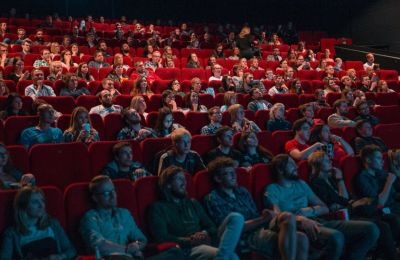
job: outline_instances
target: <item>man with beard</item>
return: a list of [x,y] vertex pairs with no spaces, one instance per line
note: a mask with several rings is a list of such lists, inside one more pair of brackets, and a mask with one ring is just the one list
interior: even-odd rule
[[162,200],[153,204],[150,210],[150,229],[153,236],[157,242],[177,242],[183,250],[187,258],[192,259],[239,259],[235,253],[235,249],[240,237],[242,231],[244,220],[242,215],[238,213],[230,213],[221,223],[218,230],[197,200],[188,198],[186,188],[186,178],[184,173],[184,169],[176,166],[170,166],[163,171],[159,178],[159,187]]
[[91,68],[95,68],[98,70],[101,68],[110,67],[110,65],[104,61],[104,57],[103,52],[102,50],[96,50],[94,53],[93,58],[94,56],[94,60],[93,60],[88,63],[88,67]]
[[248,106],[248,110],[251,110],[255,112],[259,110],[267,110],[271,108],[272,106],[272,104],[265,100],[263,97],[262,93],[258,87],[255,87],[251,89],[250,94],[252,99],[249,103]]
[[356,126],[356,122],[346,117],[348,113],[348,105],[346,100],[344,99],[339,99],[334,102],[333,106],[336,111],[337,112],[333,114],[328,117],[327,121],[330,128],[342,128],[346,126],[354,127]]
[[267,186],[265,190],[264,205],[267,207],[271,205],[275,213],[286,211],[296,214],[296,219],[298,223],[298,228],[306,233],[310,241],[311,246],[315,248],[318,259],[350,259],[365,259],[367,253],[375,244],[379,236],[379,230],[377,226],[371,222],[366,221],[338,220],[328,221],[320,218],[329,212],[327,206],[316,196],[307,183],[299,179],[297,173],[297,167],[295,162],[291,157],[286,154],[280,154],[275,157],[272,162],[272,169],[276,182]]
[[135,109],[128,107],[122,111],[122,117],[125,125],[119,132],[117,136],[117,140],[123,140],[132,139],[140,142],[149,137],[156,138],[157,136],[154,130],[150,128],[146,127],[142,127],[141,122],[141,117]]
[[[80,227],[80,233],[90,253],[98,253],[103,256],[117,255],[131,257],[134,259],[144,259],[142,251],[145,247],[147,243],[147,239],[135,222],[130,212],[126,209],[117,207],[117,194],[113,183],[109,177],[104,175],[100,175],[93,178],[89,184],[89,189],[92,199],[96,206],[95,208],[88,211],[81,220]],[[169,259],[167,257],[177,257],[181,251],[175,247],[161,254],[147,259]]]
[[[296,222],[294,216],[289,212],[276,213],[265,208],[260,215],[250,194],[245,188],[238,186],[235,170],[236,164],[232,159],[225,157],[219,157],[208,164],[208,168],[212,179],[216,187],[206,196],[205,201],[206,208],[209,214],[217,225],[221,223],[228,214],[235,212],[242,214],[245,220],[239,248],[240,252],[247,252],[254,249],[266,257],[271,258],[277,257],[279,253],[281,259],[307,259],[308,255],[308,239],[304,233],[298,232],[296,235]],[[276,225],[276,230],[273,231],[265,227],[273,223]]]
[[121,52],[124,57],[128,57],[132,59],[130,60],[133,60],[133,57],[130,52],[130,48],[129,44],[125,42],[125,43],[122,44],[120,50],[121,48]]
[[44,33],[43,29],[40,29],[40,28],[36,30],[36,33],[34,39],[32,43],[32,45],[46,45],[49,43],[45,42],[44,36],[43,38]]
[[98,114],[103,118],[110,113],[119,113],[122,111],[122,107],[119,105],[114,105],[112,99],[111,93],[107,90],[102,90],[99,95],[100,105],[91,108],[91,109],[89,113],[92,114]]
[[308,122],[306,118],[301,118],[303,119],[296,120],[293,125],[293,130],[295,133],[295,137],[287,142],[286,141],[285,148],[285,152],[290,155],[293,159],[298,160],[304,160],[315,151],[322,148],[324,144],[317,142],[311,146],[307,144],[310,138],[310,132],[311,126]]
[[272,96],[276,94],[285,94],[289,92],[289,90],[285,84],[284,79],[282,75],[277,75],[275,78],[275,86],[269,89],[268,93],[271,97]]
[[158,167],[158,175],[160,175],[164,169],[172,165],[178,166],[184,169],[188,173],[193,176],[197,172],[206,168],[199,154],[191,149],[191,135],[186,129],[182,128],[178,128],[171,133],[172,145],[172,149],[169,150],[161,155],[159,160]]
[[359,120],[361,121],[357,121],[356,128],[358,135],[354,140],[355,154],[359,154],[364,147],[368,145],[375,145],[379,147],[382,152],[386,152],[389,150],[388,149],[384,141],[380,137],[374,136],[373,135],[373,127],[370,122],[371,121],[365,120]]

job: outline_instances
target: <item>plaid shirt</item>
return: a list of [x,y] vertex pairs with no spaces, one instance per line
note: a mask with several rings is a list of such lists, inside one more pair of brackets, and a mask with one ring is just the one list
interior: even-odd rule
[[203,127],[202,126],[201,133],[203,135],[215,135],[217,130],[223,126],[221,125],[217,126],[217,125],[211,123],[207,125]]

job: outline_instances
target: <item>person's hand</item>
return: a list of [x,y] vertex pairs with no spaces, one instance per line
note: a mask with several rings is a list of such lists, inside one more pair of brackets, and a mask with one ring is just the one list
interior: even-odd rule
[[177,110],[177,105],[175,100],[171,100],[169,103],[170,106],[172,106],[172,110],[175,111],[173,110]]
[[25,71],[22,76],[21,78],[26,79],[28,79],[30,75],[30,72],[29,71]]
[[332,134],[330,136],[331,141],[334,142],[341,142],[342,138],[339,136]]
[[143,255],[140,249],[139,243],[140,242],[137,241],[133,242],[129,244],[128,243],[127,249],[127,253],[135,257],[143,258]]
[[390,172],[389,172],[387,177],[387,181],[389,181],[392,185],[394,183],[397,177],[396,175]]
[[268,209],[264,209],[261,213],[261,217],[267,222],[268,222],[272,219],[278,215],[278,213],[276,213],[273,211]]
[[197,232],[193,234],[190,236],[191,242],[192,246],[205,244],[209,245],[211,241],[211,240],[207,233],[203,231],[199,232]]
[[337,180],[338,179],[343,179],[343,174],[341,170],[339,168],[333,167],[332,170],[333,177]]
[[54,255],[51,255],[44,259],[53,260],[63,260],[63,257],[60,255],[52,254]]
[[138,177],[143,177],[145,175],[146,171],[143,169],[137,169],[134,171],[134,175],[136,175]]
[[83,140],[90,136],[90,132],[89,132],[85,130],[81,130],[79,134],[77,139]]
[[145,138],[151,135],[151,131],[150,131],[146,129],[143,128],[139,130],[138,135],[139,137],[144,138]]
[[315,147],[315,149],[321,149],[324,145],[324,144],[320,142],[317,142],[311,146]]
[[299,216],[298,219],[301,223],[301,229],[307,234],[310,239],[315,240],[317,239],[317,236],[320,232],[320,228],[321,224],[313,220],[309,219],[305,217]]
[[20,182],[20,183],[22,187],[27,185],[31,185],[34,186],[36,182],[35,177],[33,174],[27,173],[29,174],[26,174],[22,175]]

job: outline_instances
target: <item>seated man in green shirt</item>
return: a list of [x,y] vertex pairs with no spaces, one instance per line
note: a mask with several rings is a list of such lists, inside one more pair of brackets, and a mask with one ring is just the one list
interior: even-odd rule
[[186,180],[183,168],[175,166],[170,166],[164,170],[160,176],[159,183],[160,190],[163,200],[155,203],[151,206],[150,213],[150,228],[153,236],[157,242],[177,242],[183,249],[185,255],[191,259],[239,259],[235,253],[235,249],[240,237],[244,223],[244,219],[242,215],[238,213],[231,213],[224,219],[218,229],[206,214],[200,203],[193,199],[188,198],[186,191]]
[[[110,178],[104,175],[100,175],[93,178],[89,185],[89,189],[96,208],[90,210],[86,213],[81,221],[80,230],[81,235],[88,249],[89,253],[99,253],[103,256],[116,255],[131,257],[135,259],[143,259],[143,255],[142,251],[145,247],[147,243],[147,239],[135,222],[130,212],[126,209],[117,207],[117,196],[114,185]],[[159,255],[146,259],[167,259],[163,257],[171,256],[175,258],[181,256],[181,251],[177,248],[172,248]]]

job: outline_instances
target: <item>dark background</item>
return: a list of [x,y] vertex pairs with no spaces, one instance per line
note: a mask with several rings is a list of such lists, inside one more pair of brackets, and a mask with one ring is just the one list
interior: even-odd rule
[[400,52],[400,0],[307,0],[303,1],[287,0],[263,0],[241,1],[233,0],[229,1],[217,0],[136,0],[52,0],[41,1],[18,0],[18,5],[12,1],[2,2],[2,13],[13,7],[17,8],[17,12],[21,17],[26,11],[34,16],[57,12],[62,16],[83,17],[91,13],[95,18],[101,16],[112,18],[117,18],[124,14],[129,19],[135,18],[146,21],[151,21],[156,19],[181,21],[231,23],[241,24],[247,22],[251,24],[285,24],[289,21],[293,21],[299,30],[325,30],[333,37],[352,37],[357,45],[388,45],[389,50]]

